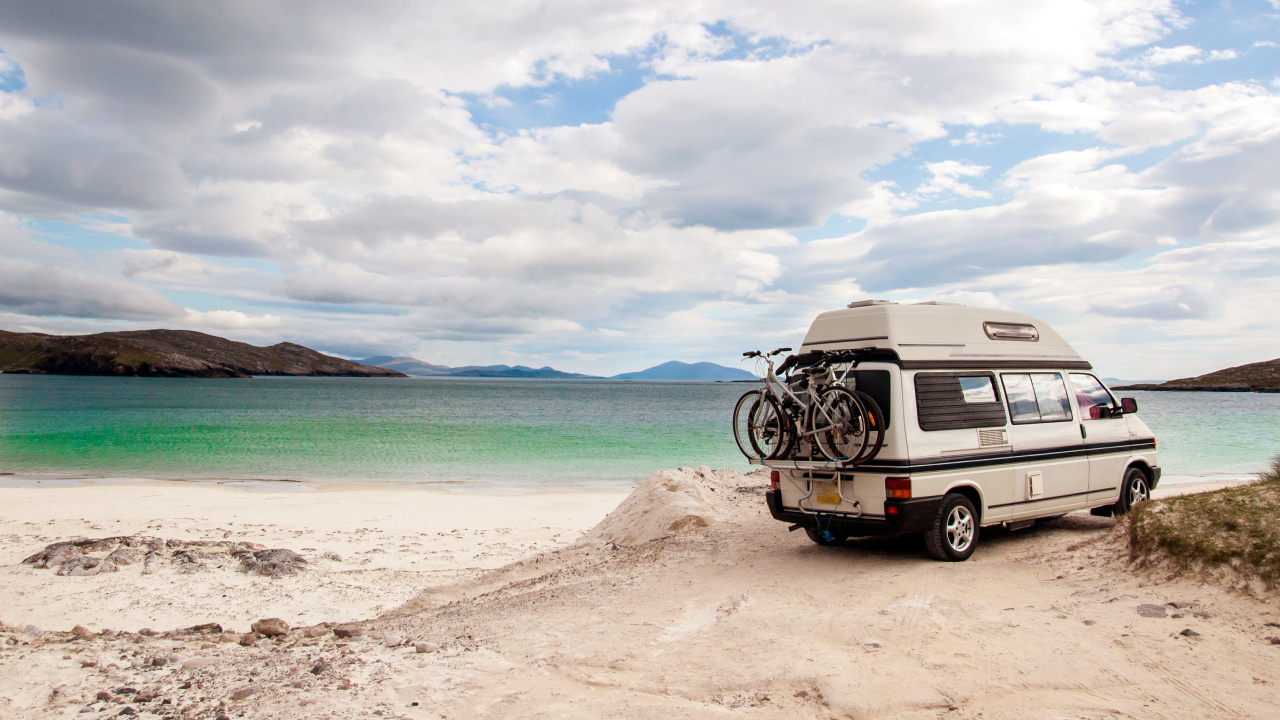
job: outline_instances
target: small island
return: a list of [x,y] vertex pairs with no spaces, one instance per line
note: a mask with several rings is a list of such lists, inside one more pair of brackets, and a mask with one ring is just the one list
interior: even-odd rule
[[142,377],[201,378],[248,378],[254,376],[399,377],[406,376],[395,370],[361,364],[321,353],[298,344],[283,342],[265,348],[193,331],[159,329],[66,336],[0,331],[0,373]]
[[1239,392],[1280,393],[1280,358],[1223,369],[1199,376],[1172,380],[1157,384],[1137,384],[1114,387],[1115,390]]

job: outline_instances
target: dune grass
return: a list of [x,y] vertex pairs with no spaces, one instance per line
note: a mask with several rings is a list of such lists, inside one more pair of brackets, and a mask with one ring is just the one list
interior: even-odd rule
[[1142,503],[1135,507],[1128,518],[1130,558],[1145,563],[1162,557],[1184,567],[1228,566],[1242,575],[1259,578],[1268,586],[1280,584],[1280,454],[1272,459],[1269,470],[1260,473],[1258,482],[1208,493],[1187,495]]

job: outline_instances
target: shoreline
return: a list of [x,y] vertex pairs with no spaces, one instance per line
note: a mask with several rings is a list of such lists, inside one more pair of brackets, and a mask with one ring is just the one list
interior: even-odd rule
[[[474,495],[530,495],[564,493],[613,494],[631,492],[644,478],[631,481],[605,481],[598,483],[508,483],[496,480],[484,481],[452,480],[424,481],[299,479],[291,478],[197,477],[153,477],[70,472],[60,473],[39,473],[16,471],[0,471],[0,488],[44,488],[48,489],[97,485],[141,485],[151,483],[167,483],[234,487],[251,491],[299,492],[336,491],[347,489],[406,489]],[[1172,485],[1252,482],[1265,467],[1256,471],[1238,472],[1213,472],[1201,474],[1164,473],[1159,486]]]
[[304,492],[370,489],[403,489],[471,495],[528,495],[570,493],[601,494],[629,493],[644,479],[621,482],[608,481],[597,484],[569,483],[505,483],[498,481],[443,480],[435,481],[342,480],[273,478],[197,477],[149,477],[125,475],[105,475],[89,473],[39,473],[0,471],[0,488],[52,489],[101,485],[142,485],[154,483],[172,483],[180,485],[209,485],[236,488],[257,492]]

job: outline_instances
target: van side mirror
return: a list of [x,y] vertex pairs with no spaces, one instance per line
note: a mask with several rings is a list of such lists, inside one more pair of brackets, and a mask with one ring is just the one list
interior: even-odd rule
[[1130,397],[1121,398],[1121,409],[1123,413],[1127,414],[1138,413],[1138,405],[1136,399]]

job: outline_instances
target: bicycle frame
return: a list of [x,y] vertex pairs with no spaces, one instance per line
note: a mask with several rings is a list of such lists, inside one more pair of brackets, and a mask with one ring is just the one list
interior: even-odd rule
[[[779,401],[780,408],[785,409],[784,400],[788,398],[795,402],[802,410],[795,419],[797,437],[811,437],[822,430],[809,428],[810,402],[802,399],[784,382],[776,374],[775,367],[771,356],[762,353],[758,356],[767,364],[767,372],[764,379],[765,391]],[[807,391],[810,401],[819,394],[819,389],[836,386],[845,387],[845,382],[852,365],[848,365],[834,382],[820,386],[810,387]],[[827,417],[826,421],[831,422],[831,418]]]

